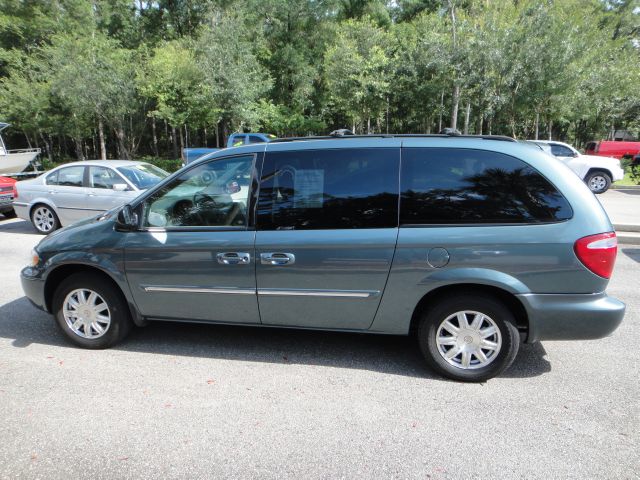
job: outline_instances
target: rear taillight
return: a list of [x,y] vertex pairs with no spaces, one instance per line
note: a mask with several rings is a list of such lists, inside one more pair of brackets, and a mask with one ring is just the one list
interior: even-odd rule
[[14,200],[18,198],[18,193],[16,185],[14,183],[13,188],[13,196]]
[[615,232],[608,232],[589,236],[578,239],[574,245],[574,251],[579,260],[591,271],[597,275],[606,278],[610,278],[614,266],[617,253],[617,240]]

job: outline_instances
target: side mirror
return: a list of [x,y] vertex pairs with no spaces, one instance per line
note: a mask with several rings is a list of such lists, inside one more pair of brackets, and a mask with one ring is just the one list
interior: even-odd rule
[[131,205],[127,204],[121,208],[118,214],[117,219],[117,225],[120,229],[129,231],[134,230],[138,227],[138,216],[132,209]]
[[113,184],[112,189],[115,191],[120,192],[127,191],[129,187],[128,186],[127,184],[121,183],[115,183],[117,184]]

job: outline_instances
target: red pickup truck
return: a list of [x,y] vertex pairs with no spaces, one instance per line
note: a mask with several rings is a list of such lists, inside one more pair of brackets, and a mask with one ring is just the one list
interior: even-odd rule
[[586,145],[585,152],[586,155],[593,155],[616,158],[620,160],[623,158],[632,158],[640,153],[640,142],[632,141],[606,141],[594,141],[590,142]]
[[14,218],[16,214],[13,208],[13,200],[17,197],[16,180],[12,178],[0,176],[0,214],[2,214],[8,218]]

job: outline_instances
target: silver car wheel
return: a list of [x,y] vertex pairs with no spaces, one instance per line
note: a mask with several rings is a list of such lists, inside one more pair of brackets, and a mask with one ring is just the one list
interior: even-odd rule
[[607,184],[607,180],[602,176],[600,175],[594,175],[589,181],[589,185],[590,189],[594,192],[598,192],[606,188]]
[[439,326],[436,333],[436,343],[440,354],[446,362],[455,367],[466,370],[476,369],[485,367],[494,361],[500,352],[502,345],[502,336],[497,324],[488,316],[480,312],[472,311],[459,311],[447,317]]
[[77,335],[83,338],[90,339],[95,339],[104,335],[109,329],[111,322],[111,313],[106,302],[100,295],[93,291],[88,289],[77,289],[70,292],[66,297],[63,304],[63,315],[66,323],[70,330]]
[[53,212],[47,207],[43,206],[36,208],[33,214],[33,222],[37,229],[41,231],[46,233],[52,231],[55,225],[56,221]]

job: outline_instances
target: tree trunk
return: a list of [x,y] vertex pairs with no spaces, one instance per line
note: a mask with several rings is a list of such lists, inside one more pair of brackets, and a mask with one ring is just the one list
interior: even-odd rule
[[107,159],[107,154],[104,133],[104,128],[103,121],[101,117],[99,117],[98,120],[98,133],[99,135],[100,153],[102,161]]
[[208,148],[207,133],[207,129],[205,126],[203,129],[203,135],[204,133],[203,140],[203,144],[205,148]]
[[386,134],[389,134],[389,99],[387,96],[386,109]]
[[53,160],[52,153],[52,149],[50,141],[50,137],[48,142],[40,130],[38,133],[45,145],[45,149],[47,154],[48,159],[51,163]]
[[553,120],[551,119],[549,119],[548,124],[548,140],[552,141],[552,134],[553,124]]
[[369,116],[367,119],[367,134],[370,134],[371,132],[371,120]]
[[471,110],[471,106],[469,100],[467,103],[465,115],[464,130],[464,134],[468,136],[469,128],[469,123]]
[[444,108],[444,89],[441,93],[440,111],[438,129],[438,133],[443,130],[442,129],[443,112]]
[[179,158],[178,153],[177,140],[176,129],[172,125],[171,130],[171,138],[173,150],[173,159],[175,159]]
[[216,139],[216,148],[220,148],[220,144],[219,127],[219,123],[216,123],[215,137]]
[[476,132],[474,132],[478,135],[482,135],[483,133],[483,120],[484,120],[483,116],[483,112],[481,108],[479,106],[478,117]]
[[158,144],[156,129],[155,117],[152,117],[152,130],[153,150],[154,154],[157,159],[159,157]]
[[183,155],[184,150],[185,146],[183,133],[182,132],[182,128],[179,128],[179,132],[180,148],[180,159],[184,160]]
[[81,161],[85,160],[82,143],[80,139],[74,137],[74,141],[77,159]]
[[492,123],[493,117],[491,116],[489,116],[487,124],[488,134],[488,135],[492,135]]
[[129,158],[129,153],[127,149],[125,141],[126,141],[124,128],[119,124],[115,130],[117,141],[119,156],[121,159],[128,160]]
[[427,118],[426,132],[424,133],[429,134],[431,134],[431,130],[433,121],[433,119],[431,115],[430,114]]
[[453,89],[452,96],[452,103],[451,124],[451,128],[457,129],[457,120],[459,104],[460,90],[459,86],[456,84]]
[[535,123],[535,140],[538,140],[539,138],[539,112],[536,112]]

